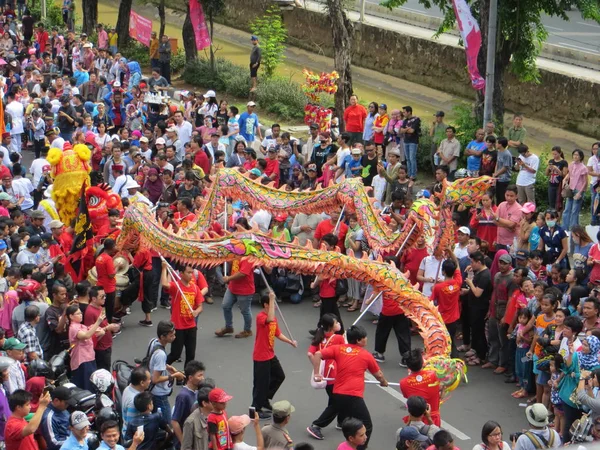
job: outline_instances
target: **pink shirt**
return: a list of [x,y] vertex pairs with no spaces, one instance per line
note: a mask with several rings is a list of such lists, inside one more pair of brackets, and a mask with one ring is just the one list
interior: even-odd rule
[[10,215],[9,210],[2,206],[0,206],[0,216],[9,217],[10,217]]
[[108,37],[107,32],[103,29],[98,35],[98,48],[101,49],[108,49]]
[[337,450],[354,450],[347,441],[343,441],[337,448]]
[[73,347],[70,354],[70,364],[71,370],[75,370],[83,363],[95,360],[95,354],[94,350],[93,339],[89,338],[84,340],[77,339],[77,335],[79,331],[87,331],[88,327],[80,323],[72,323],[69,328],[69,342]]
[[572,162],[569,166],[569,187],[573,190],[582,191],[585,187],[587,179],[588,169],[582,162]]
[[503,245],[513,245],[514,238],[519,234],[519,224],[522,218],[521,205],[517,202],[510,206],[506,201],[500,204],[497,209],[497,214],[499,218],[511,221],[517,224],[517,227],[512,231],[506,228],[499,226],[497,228],[497,243]]

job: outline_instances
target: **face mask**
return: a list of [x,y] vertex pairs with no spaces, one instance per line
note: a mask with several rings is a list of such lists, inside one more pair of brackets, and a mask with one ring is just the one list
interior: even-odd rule
[[551,228],[555,227],[556,223],[556,221],[546,221],[546,225],[550,228]]

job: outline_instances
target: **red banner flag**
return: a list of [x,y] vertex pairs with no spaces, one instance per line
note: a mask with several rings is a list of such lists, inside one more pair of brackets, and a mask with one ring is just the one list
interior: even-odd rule
[[152,21],[136,13],[132,10],[130,14],[129,34],[132,38],[145,45],[149,46],[150,44],[152,28]]
[[199,2],[199,0],[190,0],[189,4],[190,12],[190,17],[194,31],[197,50],[202,50],[210,46],[211,44],[210,38],[202,6]]
[[465,0],[453,0],[453,5],[454,11],[466,52],[467,60],[467,65],[473,88],[477,90],[485,89],[485,80],[480,74],[477,65],[477,60],[482,42],[481,34],[479,26],[477,22],[473,16],[469,7]]

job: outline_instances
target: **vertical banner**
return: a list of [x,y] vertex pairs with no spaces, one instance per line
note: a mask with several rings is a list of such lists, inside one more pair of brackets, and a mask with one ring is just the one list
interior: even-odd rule
[[150,44],[152,28],[152,21],[136,13],[132,9],[130,16],[129,33],[130,37],[147,46],[151,45]]
[[480,74],[477,65],[478,54],[480,50],[482,42],[481,34],[479,26],[477,22],[473,16],[469,7],[465,0],[453,0],[453,5],[454,11],[466,52],[467,60],[467,65],[473,88],[477,90],[481,90],[485,88],[485,80]]
[[210,46],[211,44],[210,38],[202,6],[199,2],[199,0],[190,0],[189,4],[190,12],[190,17],[194,31],[197,50],[202,50]]

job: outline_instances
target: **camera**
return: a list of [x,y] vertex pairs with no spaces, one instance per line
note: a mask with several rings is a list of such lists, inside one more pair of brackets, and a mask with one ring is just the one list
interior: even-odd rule
[[174,217],[174,212],[170,211],[167,214],[167,216],[169,219],[173,219]]
[[520,436],[524,434],[523,432],[516,432],[511,434],[510,433],[509,439],[510,437],[510,442],[516,442]]

